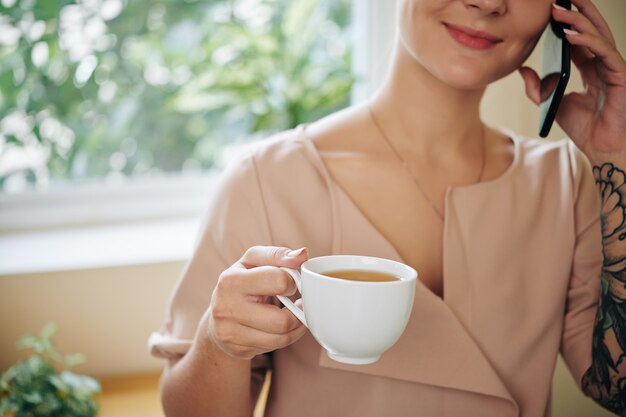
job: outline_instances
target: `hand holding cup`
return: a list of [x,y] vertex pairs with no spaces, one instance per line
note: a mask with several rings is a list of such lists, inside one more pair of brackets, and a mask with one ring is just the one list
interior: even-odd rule
[[208,311],[208,334],[212,343],[231,356],[242,359],[250,359],[258,355],[288,346],[298,340],[307,332],[307,328],[287,310],[270,303],[271,297],[276,295],[291,296],[298,291],[291,277],[279,267],[298,268],[309,257],[306,248],[296,250],[280,247],[256,246],[248,249],[238,261],[220,275],[217,285],[213,293]]

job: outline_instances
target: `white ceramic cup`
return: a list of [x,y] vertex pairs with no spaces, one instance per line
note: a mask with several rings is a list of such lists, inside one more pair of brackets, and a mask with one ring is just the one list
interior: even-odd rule
[[[289,298],[282,296],[277,297],[309,330],[331,359],[348,364],[369,364],[377,361],[382,353],[388,349],[399,339],[405,328],[412,310],[417,276],[417,272],[412,268],[402,263],[387,259],[354,255],[333,255],[309,259],[301,265],[301,272],[287,268],[281,268],[290,274],[302,296],[303,312]],[[376,282],[356,281],[327,277],[322,273],[339,270],[368,270],[387,273],[399,277],[397,281]]]

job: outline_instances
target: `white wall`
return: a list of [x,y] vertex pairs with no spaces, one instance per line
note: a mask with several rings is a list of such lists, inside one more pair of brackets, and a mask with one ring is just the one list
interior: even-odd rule
[[58,324],[57,347],[63,354],[81,352],[86,355],[87,361],[78,371],[99,376],[151,372],[157,371],[163,363],[150,357],[147,350],[147,339],[151,331],[157,330],[161,323],[167,298],[183,266],[180,262],[159,264],[8,276],[0,276],[0,370],[5,369],[21,355],[13,345],[22,334],[38,332],[46,323],[53,321]]

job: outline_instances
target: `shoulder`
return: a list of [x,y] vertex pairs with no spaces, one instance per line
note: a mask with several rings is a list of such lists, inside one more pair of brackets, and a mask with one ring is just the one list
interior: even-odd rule
[[236,155],[231,157],[225,168],[221,172],[214,198],[221,207],[240,205],[250,211],[264,211],[274,229],[280,230],[280,223],[291,216],[304,216],[313,210],[320,216],[324,213],[332,197],[330,179],[322,161],[311,139],[307,137],[306,126],[302,125],[295,128],[276,133],[254,142],[237,151]]
[[271,177],[300,168],[305,168],[310,157],[303,139],[303,125],[298,127],[269,135],[261,139],[238,146],[233,146],[224,152],[221,165],[221,171],[219,175],[221,184],[230,186],[247,187],[258,185],[260,177]]
[[586,157],[569,138],[565,138],[558,140],[550,140],[538,138],[526,137],[520,135],[516,135],[516,139],[519,143],[521,163],[526,167],[538,169],[541,172],[546,172],[568,174],[572,175],[576,177],[587,171],[591,171],[590,163]]
[[268,174],[274,172],[296,169],[301,169],[308,166],[315,165],[315,150],[307,136],[306,130],[308,125],[302,124],[294,128],[271,134],[259,139],[236,148],[228,158],[227,169],[235,166],[246,165]]
[[310,164],[311,156],[305,140],[305,131],[306,125],[303,124],[291,129],[270,135],[265,138],[250,145],[247,151],[247,157],[253,160],[257,167],[259,169],[266,173],[274,171],[282,171],[296,168],[307,162]]
[[246,172],[255,171],[262,180],[280,183],[286,179],[302,184],[313,177],[329,179],[326,164],[327,155],[338,153],[344,154],[347,148],[353,153],[358,153],[363,147],[365,132],[354,127],[359,125],[358,120],[363,110],[353,107],[349,107],[326,116],[314,122],[300,125],[294,128],[273,134],[245,146],[236,152],[237,154],[228,165],[232,166],[247,167]]
[[[576,198],[583,183],[594,184],[592,168],[588,159],[584,154],[574,143],[571,139],[565,138],[558,140],[551,140],[515,135],[519,145],[520,171],[527,180],[533,180],[539,183],[546,183],[557,182],[572,189]],[[585,187],[589,189],[594,187]]]
[[557,140],[552,140],[525,136],[514,134],[515,137],[519,144],[521,153],[524,163],[529,164],[546,164],[562,158],[566,160],[572,157],[577,158],[576,154],[580,152],[569,138],[564,138]]

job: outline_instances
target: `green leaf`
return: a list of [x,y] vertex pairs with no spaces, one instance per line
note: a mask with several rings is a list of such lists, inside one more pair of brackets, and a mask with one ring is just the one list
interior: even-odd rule
[[32,392],[28,393],[23,393],[22,398],[27,402],[33,404],[37,404],[41,403],[43,399],[41,394],[37,392]]
[[63,360],[63,361],[67,366],[72,367],[81,364],[85,362],[85,358],[83,354],[77,353],[78,354],[74,354],[66,355]]
[[58,374],[53,374],[55,375],[50,375],[48,378],[49,383],[53,386],[58,390],[64,393],[68,391],[69,391],[69,387],[62,379]]
[[34,414],[38,416],[55,416],[60,414],[63,408],[64,402],[63,397],[59,397],[56,392],[49,391],[44,394],[42,402],[35,407]]
[[79,390],[84,393],[91,395],[100,392],[100,385],[95,379],[88,376],[78,375],[68,371],[63,371],[60,376],[62,381],[70,387],[75,390]]
[[41,339],[48,341],[51,341],[57,330],[57,326],[56,323],[52,322],[50,323],[49,323],[41,330],[40,335]]
[[299,33],[314,13],[316,4],[316,1],[312,0],[301,0],[297,2],[290,2],[285,16],[283,22],[282,29],[286,38],[298,38]]
[[36,347],[39,343],[39,339],[37,336],[27,335],[22,337],[21,337],[16,344],[19,349],[35,349]]
[[226,108],[232,106],[238,102],[238,98],[234,93],[227,91],[215,91],[211,92],[212,93],[190,92],[188,94],[180,96],[178,100],[174,103],[175,110],[184,113],[192,113],[200,111],[207,112]]

